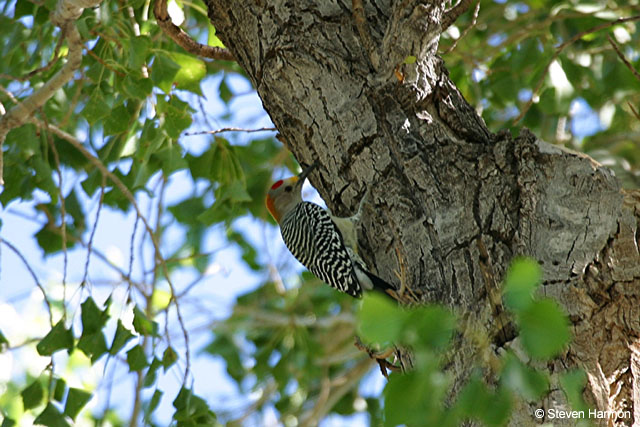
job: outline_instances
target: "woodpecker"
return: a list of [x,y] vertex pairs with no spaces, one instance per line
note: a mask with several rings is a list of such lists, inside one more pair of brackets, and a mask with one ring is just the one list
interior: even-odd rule
[[281,234],[286,246],[298,261],[316,276],[334,288],[357,298],[361,297],[363,290],[377,290],[389,295],[395,288],[367,270],[366,266],[357,253],[357,236],[355,224],[359,218],[362,202],[358,214],[350,218],[337,218],[315,203],[303,201],[301,192],[304,181],[316,165],[315,163],[303,170],[301,174],[274,183],[266,196],[266,206],[270,213],[280,226]]

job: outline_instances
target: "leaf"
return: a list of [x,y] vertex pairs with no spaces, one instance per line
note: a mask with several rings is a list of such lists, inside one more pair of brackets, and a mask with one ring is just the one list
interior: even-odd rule
[[432,306],[411,310],[402,330],[403,334],[403,342],[411,345],[417,348],[424,347],[434,349],[442,349],[449,343],[455,330],[456,322],[455,316],[448,310],[442,307],[436,306]]
[[83,328],[83,334],[91,334],[102,330],[108,319],[107,309],[101,311],[96,304],[92,297],[89,296],[81,305],[81,317]]
[[549,381],[545,375],[523,364],[516,356],[509,354],[506,358],[505,364],[500,379],[502,384],[511,390],[521,394],[527,401],[537,401],[549,388]]
[[56,407],[53,403],[49,402],[43,412],[34,420],[34,424],[39,425],[43,425],[49,427],[70,427],[64,417]]
[[86,391],[81,389],[75,388],[69,388],[69,392],[67,398],[64,411],[64,414],[68,416],[73,420],[74,420],[82,409],[89,401],[92,397],[92,393]]
[[53,396],[53,399],[59,402],[63,402],[64,396],[67,390],[67,386],[65,380],[61,378],[57,377],[55,379],[55,384]]
[[122,323],[118,318],[116,330],[111,347],[109,351],[110,355],[116,355],[134,336],[132,332],[125,327]]
[[149,320],[145,313],[139,309],[137,305],[134,308],[134,317],[133,324],[134,328],[139,334],[144,335],[152,335],[157,336],[158,324],[154,321]]
[[128,68],[133,71],[140,73],[142,68],[146,64],[146,60],[149,54],[152,43],[150,39],[147,35],[133,37],[127,40],[129,49],[129,53]]
[[36,348],[40,356],[50,356],[55,352],[62,349],[73,349],[73,336],[71,330],[65,329],[64,320],[60,320],[44,338],[37,344]]
[[401,335],[408,313],[402,310],[388,298],[382,295],[372,293],[364,295],[362,306],[358,312],[358,318],[359,332],[364,340],[368,342],[383,343],[396,341]]
[[208,39],[208,43],[207,41],[208,46],[225,48],[225,46],[223,43],[216,34],[216,30],[214,26],[210,24],[209,23]]
[[145,353],[143,349],[140,345],[137,345],[127,352],[127,362],[129,366],[130,372],[140,371],[149,365]]
[[153,425],[150,423],[151,415],[157,408],[163,395],[162,391],[156,389],[151,399],[147,408],[145,408],[145,417],[144,417],[146,425]]
[[101,330],[95,333],[87,334],[83,333],[76,346],[85,353],[90,358],[92,363],[93,363],[97,360],[108,351],[105,337]]
[[541,282],[542,278],[542,273],[538,264],[533,260],[529,258],[518,258],[511,263],[506,275],[504,290],[504,300],[507,307],[517,312],[526,308],[533,302],[533,293]]
[[105,338],[102,330],[108,319],[108,304],[103,312],[98,308],[94,300],[89,296],[81,305],[81,318],[83,327],[83,331],[77,345],[79,349],[83,351],[94,362],[100,357],[108,351]]
[[568,321],[556,302],[550,299],[544,299],[533,303],[519,314],[518,321],[520,328],[520,335],[524,348],[530,356],[540,359],[548,359],[560,353],[569,340],[569,330]]
[[162,128],[171,139],[177,140],[183,131],[190,126],[192,121],[191,114],[191,110],[189,106],[175,97],[173,97],[167,102],[164,97],[158,96],[157,101],[156,110],[163,115],[165,122]]
[[[0,333],[0,353],[6,350],[6,349],[9,345],[9,342],[1,330]],[[0,223],[1,225],[1,221]]]
[[24,411],[32,409],[40,405],[44,397],[44,388],[42,384],[39,379],[37,379],[21,392],[23,404]]
[[588,406],[583,397],[583,392],[587,381],[587,377],[584,371],[580,370],[574,370],[561,374],[560,379],[560,384],[572,408],[576,410],[588,410]]
[[125,106],[122,105],[110,110],[106,119],[104,122],[104,136],[112,135],[116,135],[127,131],[130,125],[130,121],[131,117]]
[[171,58],[180,68],[173,79],[177,88],[190,91],[199,95],[202,95],[200,84],[201,80],[206,76],[206,65],[203,61],[193,56],[175,52],[171,52]]
[[414,56],[410,55],[404,59],[403,64],[408,64],[406,65],[414,64],[417,60],[418,59]]
[[14,420],[5,416],[4,417],[2,424],[0,424],[0,427],[13,427],[17,425],[17,422]]
[[179,425],[194,425],[214,425],[216,420],[215,414],[210,410],[206,402],[200,397],[196,395],[190,390],[183,387],[178,394],[173,403],[173,405],[176,410],[173,417],[177,421]]
[[95,89],[91,92],[91,95],[85,105],[81,113],[82,116],[86,119],[89,124],[95,124],[109,114],[110,110],[106,101],[102,95],[102,93],[98,86],[94,86]]
[[165,372],[177,361],[178,357],[177,353],[175,352],[171,346],[168,346],[165,350],[163,354],[162,363],[163,368]]
[[152,362],[149,367],[143,381],[143,387],[147,388],[148,387],[152,386],[155,382],[157,378],[157,371],[161,364],[160,360],[154,357]]
[[155,56],[151,69],[151,78],[155,85],[168,94],[171,90],[173,85],[174,79],[180,68],[181,67],[164,52],[158,52]]

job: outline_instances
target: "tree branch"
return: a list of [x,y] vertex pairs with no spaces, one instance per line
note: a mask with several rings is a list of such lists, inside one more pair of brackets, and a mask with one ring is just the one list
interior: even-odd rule
[[[467,11],[473,1],[474,0],[460,0],[455,6],[445,11],[445,14],[442,20],[441,28],[441,32],[443,32],[449,28],[458,18],[461,15]],[[477,6],[479,9],[479,0]]]
[[629,70],[631,71],[636,78],[640,81],[640,74],[627,59],[624,55],[620,50],[616,43],[615,43],[612,38],[608,33],[607,38],[609,42],[618,56]]
[[198,56],[213,59],[222,60],[235,61],[233,54],[227,49],[218,47],[214,47],[202,44],[195,41],[185,32],[179,27],[173,24],[167,10],[167,5],[166,0],[157,0],[154,6],[154,15],[159,26],[167,36],[188,52]]
[[538,81],[530,99],[522,109],[521,113],[514,119],[513,124],[517,124],[524,116],[530,108],[533,103],[533,101],[540,92],[543,83],[551,65],[559,56],[564,49],[586,35],[623,23],[627,22],[640,20],[640,14],[625,18],[619,18],[613,21],[607,22],[578,33],[568,40],[559,45],[551,59],[546,66]]
[[44,105],[47,100],[51,98],[58,89],[72,79],[75,71],[81,65],[83,44],[79,33],[74,23],[81,15],[84,9],[99,5],[103,0],[60,0],[51,16],[51,21],[63,30],[61,37],[66,37],[68,48],[67,62],[59,71],[38,90],[15,106],[5,115],[0,120],[0,185],[4,185],[3,175],[2,146],[9,131],[25,123],[35,110]]

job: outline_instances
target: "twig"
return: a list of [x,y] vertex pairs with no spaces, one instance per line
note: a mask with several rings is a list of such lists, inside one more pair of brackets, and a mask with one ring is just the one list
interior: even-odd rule
[[84,9],[99,5],[102,0],[67,1],[61,0],[57,5],[55,10],[51,15],[51,21],[63,30],[61,37],[66,37],[68,48],[67,62],[59,71],[40,88],[21,102],[16,104],[8,113],[0,118],[0,185],[4,184],[3,177],[2,146],[8,132],[26,122],[32,114],[53,96],[56,91],[73,78],[75,72],[80,66],[82,62],[82,54],[83,46],[80,34],[74,23],[81,15]]
[[539,93],[551,65],[559,56],[565,48],[574,43],[586,35],[623,23],[627,22],[640,20],[640,15],[636,15],[629,17],[616,19],[616,20],[601,24],[581,32],[573,36],[573,37],[559,45],[551,59],[547,64],[543,72],[538,81],[530,99],[522,109],[521,113],[515,118],[513,124],[517,124],[524,116],[528,111]]
[[445,55],[449,53],[457,47],[458,42],[468,34],[472,28],[476,25],[479,14],[480,8],[480,0],[478,0],[475,7],[472,18],[472,21],[470,25],[466,27],[462,33],[444,53]]
[[57,63],[60,58],[59,54],[64,38],[60,36],[57,41],[52,59],[44,66],[33,70],[24,75],[19,77],[15,77],[3,75],[3,77],[7,76],[6,77],[11,80],[15,80],[23,82],[28,80],[32,77],[37,74],[48,70],[56,63]]
[[12,244],[5,239],[0,237],[0,241],[3,243],[18,256],[25,266],[31,275],[36,285],[40,290],[43,295],[44,300],[48,310],[50,324],[52,328],[54,326],[53,319],[52,309],[45,290],[43,286],[40,282],[37,276],[26,259],[18,249]]
[[[459,16],[466,12],[470,6],[473,0],[460,0],[456,5],[449,9],[444,12],[444,16],[442,19],[441,30],[439,31],[443,32],[447,29],[457,20]],[[479,5],[476,7],[479,8]]]
[[227,127],[219,129],[216,130],[208,131],[188,132],[183,134],[183,136],[206,135],[213,135],[221,133],[230,132],[245,132],[250,133],[268,131],[277,131],[277,128],[273,127],[266,127],[254,129],[249,129],[234,127]]
[[98,170],[103,175],[110,179],[127,199],[131,204],[135,210],[137,215],[142,221],[153,245],[156,256],[162,267],[164,276],[171,291],[172,300],[176,306],[176,314],[184,337],[186,348],[185,354],[186,358],[186,365],[184,378],[185,384],[190,371],[190,361],[189,338],[188,334],[182,314],[175,296],[177,295],[173,283],[170,278],[169,271],[165,261],[162,257],[159,244],[149,223],[143,215],[137,202],[133,195],[121,180],[104,165],[101,160],[88,151],[78,139],[53,125],[47,124],[31,116],[28,120],[40,127],[47,129],[61,138],[66,140],[86,157]]
[[374,44],[365,14],[362,0],[352,0],[352,12],[355,24],[364,48],[374,69],[377,70],[379,66],[379,56],[375,44]]
[[322,419],[344,395],[354,388],[361,379],[372,367],[372,361],[369,359],[364,359],[345,373],[333,378],[331,381],[332,388],[327,399],[308,411],[300,417],[300,426],[310,426],[317,425],[318,421]]
[[[51,133],[47,132],[47,140],[53,154],[56,167],[56,173],[58,177],[58,184],[60,201],[61,231],[61,236],[63,255],[63,276],[62,280],[63,292],[63,317],[66,318],[66,295],[67,285],[68,263],[67,233],[66,220],[66,207],[65,198],[63,190],[63,181],[59,155],[54,143]],[[44,123],[48,124],[46,115],[42,114]]]
[[629,101],[628,104],[633,113],[638,120],[640,121],[640,115],[636,109],[633,106]]
[[228,49],[210,46],[199,43],[194,40],[179,27],[173,24],[167,10],[167,4],[166,0],[157,0],[153,9],[158,25],[166,35],[187,51],[192,54],[207,58],[220,60],[235,61],[233,54]]
[[633,74],[639,81],[640,79],[640,74],[627,59],[624,55],[620,50],[616,43],[615,43],[612,38],[608,33],[607,38],[614,50],[625,65]]
[[92,252],[93,240],[96,232],[101,210],[102,210],[104,198],[106,183],[106,176],[102,175],[101,189],[100,196],[97,209],[96,216],[93,226],[89,239],[87,243],[87,256],[85,264],[85,268],[82,280],[80,285],[81,287],[85,285],[87,280],[90,261],[91,256]]

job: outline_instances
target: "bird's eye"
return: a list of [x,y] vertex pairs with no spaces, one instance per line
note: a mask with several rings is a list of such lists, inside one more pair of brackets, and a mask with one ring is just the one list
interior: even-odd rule
[[292,186],[286,186],[284,190],[286,191],[284,192],[291,192],[292,190]]

